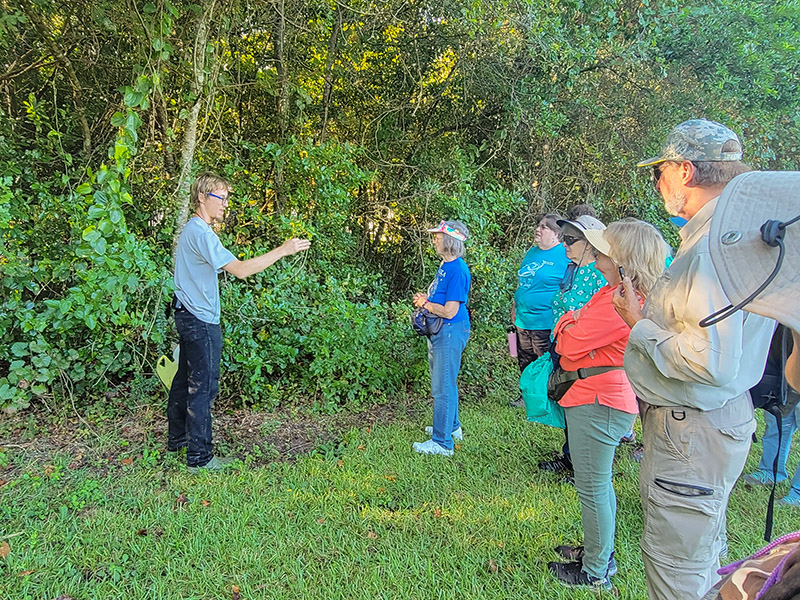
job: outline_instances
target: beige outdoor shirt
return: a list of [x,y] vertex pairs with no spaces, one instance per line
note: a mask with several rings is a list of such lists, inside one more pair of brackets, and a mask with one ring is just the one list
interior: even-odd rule
[[760,380],[764,370],[772,334],[776,325],[775,321],[750,313],[739,311],[715,325],[705,328],[699,327],[699,320],[730,304],[722,289],[709,254],[709,229],[717,198],[703,207],[681,230],[682,244],[671,266],[655,284],[643,308],[644,318],[633,326],[625,354],[624,366],[631,384],[638,397],[655,406],[682,406],[708,410],[720,408],[729,400],[745,392]]

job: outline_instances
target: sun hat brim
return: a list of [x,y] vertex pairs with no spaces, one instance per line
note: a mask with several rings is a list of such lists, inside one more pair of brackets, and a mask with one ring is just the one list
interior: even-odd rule
[[593,248],[599,252],[607,256],[610,256],[610,246],[604,235],[604,230],[585,230],[583,233],[586,239]]
[[[761,227],[768,220],[788,221],[800,214],[800,172],[750,172],[735,177],[724,189],[717,203],[711,223],[709,237],[710,254],[723,290],[734,307],[756,290],[775,269],[780,248],[768,246],[761,237]],[[774,319],[795,330],[800,330],[800,221],[786,228],[783,239],[785,253],[781,267],[775,279],[753,300],[745,306],[743,310]]]

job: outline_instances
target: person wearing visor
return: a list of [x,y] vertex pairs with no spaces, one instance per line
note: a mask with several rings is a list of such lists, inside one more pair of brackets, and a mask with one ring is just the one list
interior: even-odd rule
[[429,441],[413,443],[413,450],[419,453],[452,456],[454,452],[454,439],[459,440],[463,437],[458,408],[459,400],[457,377],[460,370],[462,354],[470,335],[470,319],[467,304],[471,283],[471,274],[463,258],[469,233],[465,225],[458,221],[442,221],[438,226],[427,230],[431,234],[435,251],[442,261],[427,293],[420,292],[413,295],[413,304],[443,318],[443,323],[439,332],[428,338],[428,356],[433,400],[433,427],[426,427],[426,432],[433,437]]
[[187,448],[186,458],[189,471],[218,471],[230,465],[233,459],[216,457],[213,453],[211,417],[211,407],[217,395],[222,345],[218,275],[223,270],[241,279],[262,271],[281,258],[310,248],[310,241],[294,238],[265,254],[241,262],[223,246],[211,225],[223,220],[229,201],[230,183],[214,173],[205,172],[199,175],[192,185],[190,193],[196,211],[180,233],[176,251],[174,275],[175,289],[173,307],[180,348],[177,372],[171,384],[167,409],[168,429],[167,452],[176,452],[182,448]]
[[[520,373],[531,363],[548,351],[553,320],[553,297],[558,290],[569,263],[564,247],[559,242],[560,228],[557,223],[561,216],[554,214],[546,214],[539,222],[534,235],[535,245],[525,254],[518,272],[518,287],[513,298],[511,317],[517,336],[517,355]],[[521,396],[509,404],[513,407],[525,407]]]
[[[561,230],[560,239],[570,263],[557,291],[553,297],[553,328],[567,312],[578,309],[585,305],[597,290],[606,285],[604,277],[595,267],[595,252],[584,236],[586,230],[592,229],[602,231],[606,226],[596,218],[588,215],[580,215],[568,220],[556,220]],[[540,461],[537,466],[543,470],[558,473],[566,473],[571,477],[572,467],[569,449],[568,433],[565,429],[565,441],[562,447],[562,452],[549,460]]]
[[669,268],[652,289],[643,308],[635,297],[632,281],[627,276],[612,298],[619,315],[632,328],[625,354],[625,371],[640,402],[644,449],[639,478],[644,521],[641,548],[650,600],[698,599],[718,580],[719,556],[724,551],[726,510],[732,487],[743,470],[755,428],[753,406],[748,391],[761,379],[775,323],[767,318],[741,311],[718,324],[702,328],[699,321],[730,304],[708,252],[713,213],[725,186],[738,175],[750,170],[742,161],[742,147],[737,135],[726,126],[702,118],[679,123],[669,134],[659,155],[638,164],[652,169],[653,181],[669,213],[688,220],[680,231],[681,245]]
[[617,572],[614,550],[616,515],[616,499],[612,481],[612,468],[615,452],[620,440],[630,429],[638,412],[636,398],[623,368],[624,355],[630,328],[615,310],[612,299],[624,273],[631,283],[629,293],[632,301],[641,304],[651,288],[662,273],[669,248],[660,233],[649,223],[633,219],[613,223],[606,229],[587,229],[582,232],[590,251],[595,257],[595,266],[607,283],[580,309],[567,312],[555,326],[554,332],[561,371],[575,375],[574,382],[559,401],[565,412],[576,489],[580,500],[584,540],[584,546],[561,545],[554,550],[572,562],[552,562],[548,564],[550,570],[563,584],[598,589],[610,589],[609,577]]

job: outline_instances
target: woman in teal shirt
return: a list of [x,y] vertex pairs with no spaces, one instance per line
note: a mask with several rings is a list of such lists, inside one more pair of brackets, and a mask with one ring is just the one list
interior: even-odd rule
[[[569,263],[564,247],[559,242],[560,228],[557,223],[561,216],[554,214],[547,214],[540,220],[535,233],[535,246],[527,252],[518,271],[518,287],[515,294],[512,309],[512,320],[516,329],[518,361],[521,373],[532,362],[548,350],[553,320],[553,297],[558,290]],[[514,406],[523,406],[520,399]]]

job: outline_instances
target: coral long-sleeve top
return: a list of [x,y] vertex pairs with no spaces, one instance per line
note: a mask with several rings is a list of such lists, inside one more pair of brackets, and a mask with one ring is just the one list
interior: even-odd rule
[[[556,342],[556,351],[561,356],[560,365],[565,371],[574,371],[579,368],[609,366],[623,366],[625,348],[631,330],[613,308],[612,297],[616,286],[606,285],[595,293],[586,305],[580,309],[566,313],[559,321],[554,331]],[[576,381],[558,403],[564,408],[597,403],[632,414],[638,413],[636,398],[624,370],[617,369]]]

